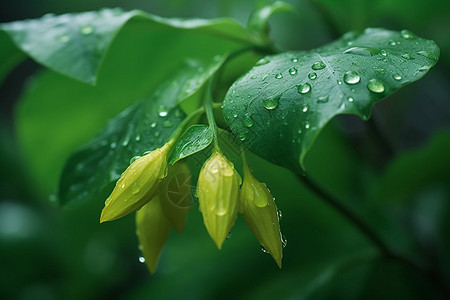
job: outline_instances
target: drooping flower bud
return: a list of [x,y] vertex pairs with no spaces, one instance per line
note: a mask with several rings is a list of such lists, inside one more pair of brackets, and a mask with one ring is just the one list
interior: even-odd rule
[[184,229],[186,221],[186,217],[188,212],[192,206],[191,197],[191,174],[189,169],[184,162],[177,162],[174,166],[169,166],[168,175],[163,182],[159,193],[161,201],[161,205],[166,216],[175,230],[180,234]]
[[240,197],[243,215],[252,232],[258,239],[260,243],[265,250],[270,253],[280,268],[281,268],[282,254],[282,241],[277,210],[274,200],[270,192],[264,183],[262,183],[255,179],[247,165],[244,162],[244,180],[241,189]]
[[152,274],[156,271],[159,255],[165,244],[169,235],[171,226],[169,221],[163,212],[159,196],[155,196],[152,200],[141,208],[136,214],[136,232],[138,237],[140,248],[145,259],[145,263]]
[[157,192],[161,182],[167,174],[167,159],[168,153],[171,147],[172,141],[168,141],[164,146],[153,151],[146,155],[141,157],[132,163],[124,172],[121,177],[117,182],[115,188],[105,202],[105,206],[102,211],[100,222],[115,220],[139,209],[153,198]]
[[238,208],[239,187],[238,178],[232,163],[227,160],[220,152],[214,151],[210,158],[204,164],[200,172],[198,181],[197,190],[200,208],[203,216],[205,227],[219,249],[220,249],[236,219]]

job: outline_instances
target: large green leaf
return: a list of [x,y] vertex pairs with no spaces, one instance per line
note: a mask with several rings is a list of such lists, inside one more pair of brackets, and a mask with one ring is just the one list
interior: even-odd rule
[[[156,31],[173,29],[184,30],[189,30],[208,35],[214,35],[226,40],[231,40],[247,44],[247,36],[244,29],[236,22],[230,19],[203,20],[199,19],[184,20],[176,19],[168,19],[148,14],[142,11],[136,10],[126,12],[116,8],[82,13],[67,14],[56,16],[50,14],[38,19],[12,22],[0,25],[0,29],[8,34],[19,48],[39,63],[57,72],[87,83],[96,84],[99,67],[115,37],[125,24],[132,20],[144,26],[148,35]],[[159,45],[160,41],[155,41],[154,47],[165,47]]]
[[301,52],[290,52],[263,58],[244,76],[233,84],[226,96],[224,103],[224,112],[226,120],[232,130],[243,142],[251,150],[262,157],[282,166],[297,170],[300,163],[303,167],[303,158],[320,132],[330,119],[339,114],[355,114],[365,119],[369,119],[372,105],[401,87],[422,77],[436,62],[439,56],[439,50],[433,41],[421,39],[408,31],[397,32],[381,29],[367,29],[362,33],[349,33],[333,43],[311,51]]
[[[125,110],[109,122],[103,132],[77,152],[69,159],[62,174],[59,193],[60,203],[77,202],[93,196],[100,190],[112,182],[116,181],[132,160],[146,152],[162,146],[169,138],[177,127],[184,119],[186,115],[178,106],[181,102],[194,94],[217,69],[224,60],[216,59],[212,64],[206,66],[200,62],[191,60],[188,64],[170,76],[160,87],[151,98],[139,101]],[[203,69],[199,73],[199,67]]]

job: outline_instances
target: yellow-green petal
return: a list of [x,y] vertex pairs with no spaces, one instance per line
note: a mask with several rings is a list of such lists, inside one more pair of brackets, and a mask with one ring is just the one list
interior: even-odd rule
[[142,253],[145,259],[145,263],[152,274],[156,271],[159,255],[167,240],[170,230],[170,223],[163,212],[159,197],[156,196],[147,204],[142,207],[136,214],[136,231]]
[[163,210],[166,216],[176,231],[180,233],[184,230],[187,214],[192,206],[191,197],[191,174],[189,169],[184,162],[177,162],[174,166],[169,166],[168,175],[163,182],[159,193]]
[[236,219],[238,211],[239,185],[237,176],[233,164],[224,157],[219,152],[215,151],[209,159],[205,162],[199,175],[197,190],[200,208],[203,216],[205,227],[219,249],[220,249]]
[[105,206],[102,211],[101,215],[100,222],[115,220],[139,209],[154,197],[157,192],[161,182],[167,173],[167,156],[171,146],[172,142],[168,142],[162,147],[157,149],[133,162],[123,173],[121,177],[117,182],[115,188],[105,202]]
[[244,180],[241,189],[240,197],[243,215],[252,232],[258,239],[260,243],[272,256],[280,268],[282,264],[282,241],[277,210],[275,203],[271,194],[267,187],[262,183],[255,179],[247,165],[244,163]]

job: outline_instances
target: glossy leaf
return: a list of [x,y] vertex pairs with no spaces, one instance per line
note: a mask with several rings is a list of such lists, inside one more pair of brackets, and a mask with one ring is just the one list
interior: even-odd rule
[[134,26],[144,26],[147,30],[147,34],[161,30],[175,29],[188,30],[219,36],[223,39],[227,39],[246,44],[247,36],[243,28],[237,23],[230,19],[205,20],[197,19],[188,20],[168,19],[156,16],[137,10],[127,12],[117,9],[104,9],[97,11],[68,14],[57,16],[49,14],[39,19],[12,22],[0,25],[0,29],[7,33],[18,47],[37,62],[57,72],[87,83],[96,84],[99,68],[109,48],[120,30],[132,19]]
[[324,126],[337,114],[355,114],[365,119],[369,118],[373,104],[405,85],[421,78],[436,63],[439,56],[439,49],[434,42],[417,37],[409,31],[396,32],[382,29],[367,29],[362,33],[349,33],[333,43],[314,50],[303,52],[290,52],[263,58],[246,74],[232,85],[227,94],[224,103],[224,114],[227,122],[233,131],[249,149],[262,157],[282,166],[298,170],[299,166],[303,167],[303,158]]
[[103,132],[71,157],[68,161],[62,174],[59,193],[61,203],[76,202],[84,200],[96,194],[100,189],[117,180],[133,159],[147,151],[153,150],[162,146],[185,117],[185,113],[175,106],[199,89],[211,73],[209,67],[203,67],[204,73],[198,72],[198,62],[190,61],[186,67],[182,68],[172,76],[157,90],[152,98],[140,101],[128,108],[110,121]]
[[198,152],[204,149],[210,145],[212,141],[213,137],[212,132],[209,127],[209,126],[197,124],[198,125],[193,125],[187,129],[177,142],[174,147],[173,151],[169,160],[169,164],[173,164],[182,159]]

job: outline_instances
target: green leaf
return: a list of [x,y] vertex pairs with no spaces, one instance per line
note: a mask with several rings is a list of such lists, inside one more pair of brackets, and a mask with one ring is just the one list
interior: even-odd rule
[[355,114],[365,119],[369,118],[373,104],[405,85],[421,78],[436,63],[439,56],[439,50],[433,41],[421,39],[408,31],[397,32],[381,29],[367,29],[362,33],[349,33],[333,43],[311,51],[301,52],[289,52],[263,58],[244,76],[235,82],[229,90],[224,101],[224,112],[225,118],[231,129],[251,151],[272,162],[291,169],[298,170],[299,164],[303,169],[303,159],[318,135],[331,118],[339,114]]
[[213,135],[211,129],[205,125],[197,124],[193,125],[186,130],[177,142],[170,157],[169,162],[172,165],[178,161],[182,159],[198,152],[204,149],[210,145],[213,139]]
[[142,26],[146,28],[146,34],[151,35],[160,31],[175,30],[188,30],[209,35],[215,35],[230,40],[245,44],[247,43],[247,36],[244,29],[237,23],[230,19],[203,20],[199,19],[186,20],[172,19],[167,19],[148,14],[137,10],[126,12],[116,8],[82,13],[66,14],[58,16],[46,15],[39,19],[12,22],[0,25],[0,29],[7,33],[18,47],[37,62],[57,72],[87,83],[96,84],[99,68],[108,50],[119,31],[125,26]]
[[25,58],[25,55],[15,47],[10,38],[4,32],[0,31],[0,85],[3,80],[10,71],[21,61]]
[[376,186],[376,189],[369,194],[381,205],[391,202],[403,202],[422,190],[423,188],[441,183],[448,186],[450,183],[450,159],[448,155],[450,147],[450,131],[447,130],[436,135],[430,142],[430,143],[419,149],[406,153],[395,160],[391,164]]
[[269,18],[274,14],[281,12],[295,12],[295,10],[290,4],[280,1],[275,2],[254,11],[252,13],[249,18],[248,22],[247,27],[249,34],[256,44],[264,45],[271,43],[268,34],[269,29],[268,24]]

